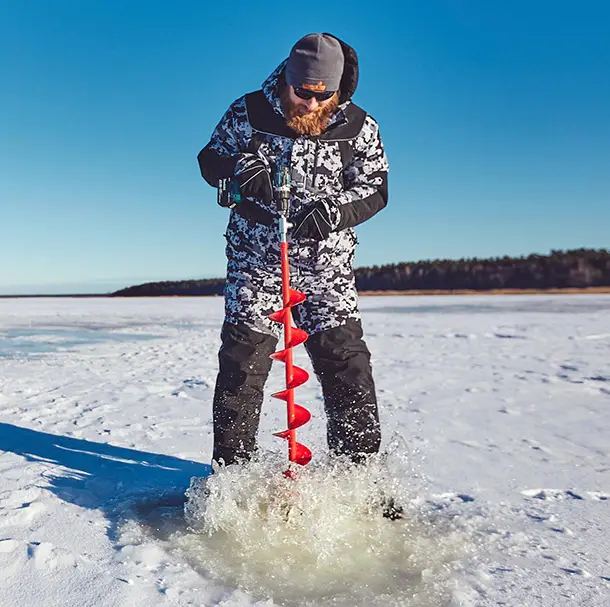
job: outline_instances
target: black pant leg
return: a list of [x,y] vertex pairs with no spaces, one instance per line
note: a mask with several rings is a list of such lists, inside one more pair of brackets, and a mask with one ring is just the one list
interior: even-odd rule
[[362,327],[360,320],[348,319],[344,325],[313,334],[305,344],[316,374],[321,382],[328,422],[327,435],[330,452],[337,455],[348,455],[355,461],[362,461],[366,455],[379,452],[381,435],[375,389],[370,362],[370,353],[363,339]]
[[226,465],[232,464],[238,459],[249,459],[256,446],[256,438],[260,417],[264,386],[270,371],[272,362],[270,356],[275,350],[278,339],[269,334],[257,332],[244,325],[237,325],[224,322],[221,333],[222,344],[219,354],[219,373],[217,377],[213,406],[214,448],[213,459],[217,461],[223,460]]

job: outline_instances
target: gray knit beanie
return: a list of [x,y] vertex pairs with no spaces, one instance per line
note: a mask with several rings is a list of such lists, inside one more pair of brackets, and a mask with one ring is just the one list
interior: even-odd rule
[[292,49],[286,66],[285,75],[287,84],[317,92],[334,91],[339,90],[344,67],[344,55],[339,40],[327,34],[312,33],[304,37],[297,42]]

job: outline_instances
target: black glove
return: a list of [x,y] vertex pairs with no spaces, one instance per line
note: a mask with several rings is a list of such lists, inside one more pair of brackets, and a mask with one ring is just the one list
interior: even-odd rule
[[338,224],[340,216],[340,209],[328,199],[321,199],[308,206],[297,214],[291,221],[293,225],[292,234],[293,238],[300,239],[312,239],[318,241],[326,240]]
[[274,198],[270,171],[262,159],[258,155],[244,153],[246,154],[241,154],[235,165],[235,177],[238,183],[241,194],[247,198],[252,198],[267,204],[271,204]]

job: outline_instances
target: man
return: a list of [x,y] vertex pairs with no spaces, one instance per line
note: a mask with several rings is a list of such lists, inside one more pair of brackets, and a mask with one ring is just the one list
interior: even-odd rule
[[379,450],[381,440],[379,420],[369,352],[363,338],[352,264],[357,239],[352,228],[372,217],[387,204],[387,162],[375,120],[350,100],[358,83],[358,60],[354,49],[330,34],[309,34],[297,42],[289,56],[263,84],[262,90],[243,96],[232,104],[197,157],[203,178],[214,187],[221,178],[235,178],[243,200],[232,208],[226,235],[227,273],[225,292],[225,319],[221,333],[220,366],[213,403],[214,444],[213,459],[226,465],[249,458],[255,450],[264,386],[271,367],[270,356],[276,349],[280,326],[267,316],[282,307],[278,210],[274,193],[277,171],[287,166],[291,175],[290,222],[293,226],[289,234],[292,287],[305,292],[307,300],[293,309],[295,323],[310,334],[305,346],[322,387],[327,418],[327,436],[330,452],[360,462]]

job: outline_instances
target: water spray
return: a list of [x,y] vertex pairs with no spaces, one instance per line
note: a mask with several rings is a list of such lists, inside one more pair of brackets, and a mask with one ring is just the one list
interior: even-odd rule
[[[310,449],[296,440],[296,429],[307,423],[312,416],[305,407],[295,403],[294,390],[306,382],[309,378],[307,371],[293,364],[293,348],[305,342],[309,335],[303,330],[293,326],[291,309],[306,299],[305,294],[290,287],[290,276],[287,233],[289,227],[288,216],[290,208],[290,176],[288,168],[284,167],[277,175],[279,206],[280,215],[279,222],[283,307],[269,315],[270,320],[283,324],[284,348],[271,355],[272,359],[282,361],[285,365],[286,388],[271,396],[285,401],[287,405],[287,429],[273,434],[288,441],[288,461],[303,466],[310,462],[312,455]],[[290,478],[294,478],[294,472],[290,467],[284,474]]]

